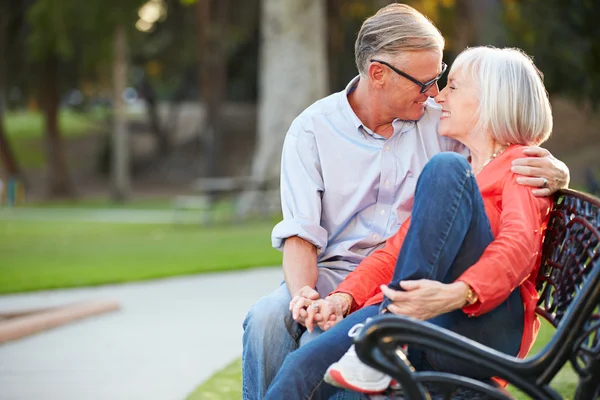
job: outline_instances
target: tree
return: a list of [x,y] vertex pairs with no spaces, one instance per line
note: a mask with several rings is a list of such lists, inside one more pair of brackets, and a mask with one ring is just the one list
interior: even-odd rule
[[[325,2],[318,0],[261,0],[261,34],[259,80],[259,101],[257,143],[253,158],[252,171],[253,180],[260,182],[268,182],[279,178],[281,151],[285,135],[293,119],[306,107],[327,93],[326,29],[326,15]],[[259,208],[261,200],[255,191],[248,191],[242,197],[238,211],[240,215],[245,215]]]
[[[6,62],[1,62],[0,65],[0,160],[9,177],[23,178],[21,171],[6,135],[4,123],[4,115],[6,107]],[[7,60],[7,55],[9,24],[9,17],[11,13],[10,7],[12,3],[5,1],[0,6],[0,60]]]
[[126,88],[128,67],[127,58],[127,40],[125,28],[121,23],[115,27],[114,34],[113,80],[113,124],[112,147],[112,166],[111,170],[113,182],[112,193],[113,201],[122,202],[128,198],[131,190],[130,185],[129,144],[124,100],[122,94]]
[[507,25],[512,33],[511,44],[522,48],[535,57],[536,65],[544,72],[546,88],[551,92],[565,94],[578,101],[597,107],[600,102],[600,44],[600,26],[598,22],[600,15],[600,8],[597,1],[585,0],[568,2],[557,0],[535,0],[527,1],[505,0],[503,4],[505,8]]
[[[119,26],[133,28],[136,17],[136,11],[143,0],[89,0],[84,2],[77,0],[36,0],[29,8],[27,15],[30,31],[28,39],[28,50],[39,75],[38,91],[45,122],[45,144],[48,173],[48,196],[53,197],[70,197],[74,195],[73,185],[69,177],[65,150],[59,127],[59,104],[61,92],[61,83],[60,68],[62,62],[73,59],[77,55],[82,68],[108,68],[114,46],[120,40],[114,39]],[[93,43],[93,46],[81,45]]]

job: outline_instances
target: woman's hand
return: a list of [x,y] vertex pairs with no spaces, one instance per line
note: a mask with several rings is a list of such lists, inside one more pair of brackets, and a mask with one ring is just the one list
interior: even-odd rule
[[383,294],[393,302],[386,307],[392,314],[403,315],[422,320],[428,320],[442,314],[461,308],[465,305],[468,289],[468,285],[460,281],[449,284],[445,284],[432,280],[422,279],[411,281],[401,281],[400,285],[404,291],[397,291],[389,288],[385,285],[380,286]]
[[326,305],[320,309],[320,313],[322,316],[322,321],[317,324],[323,331],[325,331],[331,328],[341,321],[347,313],[347,311],[352,305],[347,302],[343,297],[333,295],[326,298]]
[[344,318],[341,310],[336,302],[325,299],[314,300],[313,302],[312,299],[306,309],[308,314],[304,320],[304,324],[310,334],[313,332],[315,325],[320,327],[323,330],[328,330],[331,326],[326,326],[327,322],[333,322],[333,324],[337,323],[338,315]]
[[563,162],[557,159],[547,150],[543,148],[532,146],[523,150],[526,157],[513,160],[511,171],[515,173],[524,176],[517,178],[517,183],[538,188],[532,191],[533,195],[540,197],[548,196],[560,189],[568,187],[570,179],[569,169]]

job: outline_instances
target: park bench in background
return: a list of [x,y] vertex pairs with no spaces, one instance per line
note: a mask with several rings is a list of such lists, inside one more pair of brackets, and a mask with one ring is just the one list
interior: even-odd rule
[[413,372],[403,360],[403,353],[396,351],[403,343],[441,352],[494,371],[497,377],[505,380],[536,400],[562,399],[549,384],[563,366],[570,361],[578,376],[578,384],[574,400],[591,400],[600,398],[600,199],[572,190],[565,190],[557,193],[544,241],[541,266],[538,278],[538,290],[540,297],[536,311],[538,315],[552,324],[556,329],[549,343],[537,354],[522,360],[500,353],[454,333],[426,322],[398,316],[386,316],[366,324],[356,341],[356,351],[362,361],[394,377],[402,387],[402,393],[388,393],[385,398],[426,399],[512,399],[507,392],[490,382],[482,382],[461,376],[438,372]]
[[[273,196],[273,191],[277,191],[279,187],[279,180],[259,180],[250,176],[230,176],[226,177],[199,178],[191,184],[191,190],[194,194],[186,196],[179,196],[174,199],[174,207],[176,212],[193,209],[201,211],[200,222],[205,223],[213,221],[217,212],[217,204],[223,200],[231,200],[233,209],[229,210],[229,214],[230,219],[235,220],[240,217],[236,211],[239,199],[243,193],[254,192],[258,196],[261,206],[259,211],[261,215],[265,216],[273,213],[274,209],[279,210],[278,205],[273,205],[271,200]],[[176,220],[180,219],[177,215]]]

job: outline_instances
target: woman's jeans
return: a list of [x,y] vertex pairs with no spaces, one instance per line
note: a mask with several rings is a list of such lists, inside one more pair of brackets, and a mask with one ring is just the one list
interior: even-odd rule
[[[400,291],[399,282],[403,280],[429,279],[447,283],[452,282],[477,261],[493,238],[481,195],[471,168],[463,157],[454,153],[439,153],[428,162],[418,180],[410,227],[399,255],[390,287]],[[327,398],[341,391],[323,382],[323,376],[327,368],[344,354],[352,344],[352,339],[348,337],[348,331],[354,324],[379,314],[379,306],[369,306],[355,312],[310,343],[289,355],[268,390],[266,398],[305,399],[316,399]],[[516,356],[519,351],[523,327],[524,313],[520,292],[516,288],[504,302],[495,309],[479,317],[470,317],[458,310],[433,318],[430,322],[465,336],[504,353]],[[432,351],[423,351],[409,346],[409,359],[417,370],[433,369],[461,374],[482,379],[490,377],[490,373],[482,369]],[[382,310],[390,300],[385,299],[381,306]]]

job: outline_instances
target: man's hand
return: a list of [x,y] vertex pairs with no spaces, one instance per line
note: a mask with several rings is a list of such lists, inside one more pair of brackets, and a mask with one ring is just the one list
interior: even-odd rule
[[517,178],[517,183],[524,185],[541,188],[532,190],[532,194],[539,197],[543,197],[548,196],[560,189],[568,187],[570,179],[569,169],[563,162],[557,159],[547,150],[543,148],[532,146],[523,150],[526,157],[513,160],[511,170],[515,173],[525,176]]
[[304,322],[308,332],[312,333],[316,324],[318,326],[324,331],[332,327],[343,318],[343,313],[341,305],[337,300],[320,299],[319,300],[311,301],[307,308],[307,315]]
[[437,281],[423,279],[411,281],[402,281],[400,285],[404,291],[397,291],[389,288],[385,285],[380,286],[383,294],[393,302],[387,308],[392,314],[403,315],[422,320],[428,320],[437,316],[460,308],[464,306],[468,287],[465,283],[459,281],[451,284],[444,284]]
[[289,310],[292,312],[292,316],[294,320],[302,325],[305,325],[305,320],[308,315],[307,309],[309,305],[320,297],[318,292],[309,286],[305,286],[298,290],[290,302],[289,306]]

